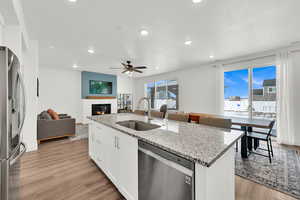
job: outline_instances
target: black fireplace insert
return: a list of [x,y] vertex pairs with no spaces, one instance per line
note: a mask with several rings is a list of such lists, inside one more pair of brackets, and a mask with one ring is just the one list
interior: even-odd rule
[[93,116],[96,115],[111,114],[111,104],[92,104],[92,114]]

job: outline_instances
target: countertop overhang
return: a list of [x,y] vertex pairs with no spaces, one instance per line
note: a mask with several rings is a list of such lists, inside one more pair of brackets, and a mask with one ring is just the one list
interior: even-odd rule
[[148,117],[129,113],[124,113],[120,114],[116,114],[93,116],[87,118],[129,135],[138,138],[138,139],[175,154],[192,161],[200,164],[208,168],[229,149],[234,145],[237,140],[241,138],[244,134],[242,131],[218,128],[203,125],[170,120],[164,121],[163,119],[155,118],[149,123],[160,125],[161,127],[156,129],[145,131],[137,131],[117,124],[117,122],[129,120],[136,120],[146,122],[148,122]]

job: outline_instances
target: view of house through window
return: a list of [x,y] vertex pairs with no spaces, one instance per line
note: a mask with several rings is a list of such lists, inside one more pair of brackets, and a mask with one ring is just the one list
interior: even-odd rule
[[266,66],[264,67],[256,67],[239,70],[224,72],[224,114],[228,116],[247,117],[257,118],[264,119],[276,119],[276,66]]
[[162,81],[153,82],[145,84],[145,92],[148,98],[150,98],[151,102],[151,108],[154,109],[159,110],[162,105],[167,104],[169,110],[177,110],[178,108],[178,84],[176,80],[160,80]]

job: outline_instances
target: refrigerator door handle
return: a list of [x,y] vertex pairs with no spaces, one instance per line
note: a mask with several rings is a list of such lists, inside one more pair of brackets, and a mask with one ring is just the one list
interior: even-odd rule
[[24,81],[21,75],[19,74],[18,74],[20,81],[21,86],[23,95],[23,104],[22,102],[23,106],[23,115],[22,120],[19,131],[19,134],[21,134],[21,131],[23,127],[25,119],[26,113],[26,99],[25,86]]
[[[20,147],[20,152],[17,151],[16,150],[12,156],[13,159],[9,161],[11,162],[9,163],[10,165],[11,166],[19,160],[26,151],[26,147],[24,143],[22,142],[21,141]],[[15,154],[18,152],[19,154],[15,156]],[[24,148],[21,149],[21,147],[22,147]]]

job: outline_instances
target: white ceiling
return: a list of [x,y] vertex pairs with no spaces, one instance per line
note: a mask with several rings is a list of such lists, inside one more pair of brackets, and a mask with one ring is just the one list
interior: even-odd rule
[[[193,4],[191,0],[77,0],[77,3],[71,3],[66,0],[23,0],[23,6],[28,30],[31,38],[38,39],[40,43],[40,62],[41,66],[66,68],[71,70],[74,63],[80,66],[80,70],[96,71],[105,73],[112,72],[108,67],[119,67],[121,61],[132,60],[133,64],[151,66],[143,75],[150,75],[198,65],[212,61],[215,59],[220,60],[267,50],[279,47],[300,40],[300,26],[299,22],[300,16],[300,0],[205,0],[199,4]],[[146,37],[140,37],[139,31],[146,28],[150,34]],[[97,53],[92,55],[87,53],[88,47],[93,47]],[[184,40],[193,40],[191,47],[184,45]],[[214,59],[208,57],[214,54]]]

